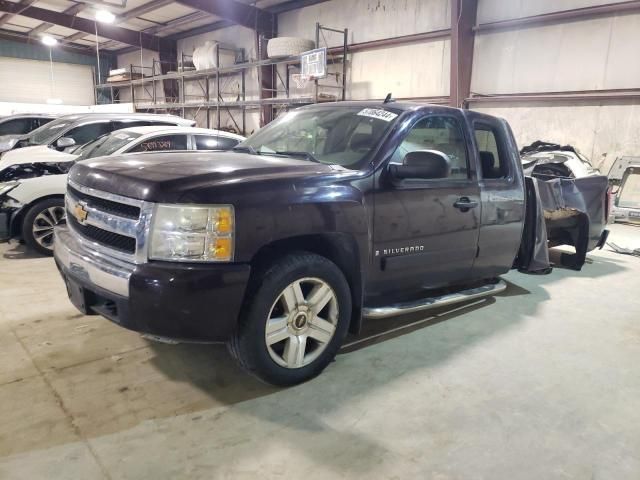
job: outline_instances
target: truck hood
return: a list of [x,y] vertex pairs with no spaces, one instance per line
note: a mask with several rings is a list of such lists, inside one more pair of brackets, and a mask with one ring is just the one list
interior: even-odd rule
[[43,145],[35,145],[37,146],[26,147],[9,151],[3,154],[0,160],[0,171],[1,171],[13,165],[40,163],[58,162],[73,161],[77,156],[69,153],[61,152]]
[[162,153],[144,153],[105,157],[79,162],[72,168],[69,175],[70,180],[81,185],[99,190],[148,201],[181,203],[207,201],[206,192],[223,187],[246,190],[247,184],[259,182],[272,182],[280,184],[291,184],[295,180],[325,175],[354,172],[343,167],[287,157],[256,155],[233,152],[164,152]]

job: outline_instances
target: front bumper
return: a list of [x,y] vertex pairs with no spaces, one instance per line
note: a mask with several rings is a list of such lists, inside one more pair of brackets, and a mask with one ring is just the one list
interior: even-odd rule
[[249,264],[186,264],[174,262],[151,262],[137,265],[112,258],[91,250],[84,241],[69,231],[66,226],[56,227],[54,253],[56,263],[65,282],[70,300],[84,314],[99,314],[125,328],[155,336],[188,341],[224,341],[228,339],[236,326],[250,272]]
[[11,212],[5,212],[0,209],[0,242],[4,242],[8,241],[11,237],[10,232],[10,228]]
[[[0,242],[4,242],[8,241],[15,236],[20,236],[21,226],[15,224],[16,217],[19,217],[25,206],[9,196],[10,191],[0,195]],[[0,183],[0,187],[4,184]]]
[[18,208],[10,207],[4,205],[2,200],[0,197],[0,242],[5,242],[10,240],[14,236],[13,233],[13,219],[15,218],[15,214],[20,210]]

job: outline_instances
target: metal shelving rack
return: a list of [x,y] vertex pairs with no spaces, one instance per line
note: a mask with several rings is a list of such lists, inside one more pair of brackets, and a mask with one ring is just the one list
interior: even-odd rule
[[[95,84],[96,98],[102,98],[106,92],[110,95],[111,103],[121,102],[121,90],[128,89],[131,97],[130,101],[138,111],[177,113],[186,118],[188,112],[194,118],[202,111],[206,112],[207,128],[213,128],[210,113],[215,110],[215,128],[221,128],[221,112],[226,111],[238,133],[246,134],[246,114],[248,110],[270,107],[275,111],[301,105],[329,101],[344,100],[346,92],[347,46],[348,30],[339,30],[323,26],[318,23],[316,27],[316,47],[322,48],[321,43],[327,48],[327,69],[338,66],[338,71],[328,72],[337,79],[334,86],[314,80],[313,93],[299,96],[292,95],[290,77],[300,71],[301,55],[272,59],[247,60],[245,50],[219,44],[215,48],[216,63],[219,67],[203,70],[193,70],[191,56],[182,54],[180,62],[172,64],[177,70],[162,74],[161,62],[154,59],[151,67],[128,65],[129,76],[142,75],[141,77],[119,82]],[[264,67],[273,66],[275,80],[274,89],[263,89],[271,92],[271,97],[247,99],[247,72],[256,68],[258,81],[255,89],[259,91],[262,84],[261,73]],[[178,86],[178,97],[160,97],[156,94],[158,82],[175,81]],[[328,48],[325,32],[338,33],[344,37],[340,47]],[[231,54],[234,58],[233,65],[221,66],[221,53]],[[321,96],[320,89],[333,89],[339,92],[333,97]],[[224,92],[233,80],[240,84],[237,92]],[[187,92],[186,85],[196,85],[202,94],[195,95]],[[224,99],[225,94],[236,96],[235,100]],[[142,95],[136,95],[136,87],[142,87]],[[264,39],[260,39],[260,54],[263,49]]]

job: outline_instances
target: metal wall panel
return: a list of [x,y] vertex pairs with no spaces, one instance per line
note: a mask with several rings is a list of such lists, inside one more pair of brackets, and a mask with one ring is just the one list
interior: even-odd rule
[[628,14],[538,27],[524,28],[492,33],[481,33],[476,36],[471,91],[482,94],[567,91],[630,88],[638,88],[640,76],[640,62],[634,61],[640,48],[640,14]]
[[0,101],[11,102],[38,103],[46,103],[49,98],[61,99],[65,105],[94,105],[93,71],[91,66],[55,62],[54,67],[54,77],[53,90],[50,78],[50,61],[30,60],[7,57],[0,57]]
[[637,155],[640,151],[640,100],[627,100],[608,104],[591,104],[584,102],[565,102],[554,104],[550,103],[540,104],[515,103],[496,106],[475,106],[471,104],[472,109],[507,119],[512,127],[519,147],[527,145],[536,140],[542,140],[562,144],[571,144],[591,159],[593,164],[600,167],[602,173],[607,173],[616,157],[627,155]]

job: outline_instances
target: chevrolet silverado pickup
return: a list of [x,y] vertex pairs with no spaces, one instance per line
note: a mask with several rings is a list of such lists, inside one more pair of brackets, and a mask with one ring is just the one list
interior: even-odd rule
[[[342,102],[303,107],[286,113],[229,152],[211,153],[191,152],[99,158],[78,163],[70,170],[66,197],[67,225],[56,228],[54,255],[73,304],[85,314],[99,314],[122,326],[159,339],[225,342],[241,366],[264,381],[279,385],[293,385],[318,375],[334,357],[348,332],[357,333],[364,318],[383,318],[498,293],[506,287],[498,277],[512,269],[548,272],[546,221],[549,213],[563,212],[556,237],[589,250],[601,244],[607,216],[605,176],[589,184],[589,205],[582,202],[572,179],[525,178],[516,144],[507,121],[472,111],[405,103]],[[569,263],[580,268],[580,255]]]

